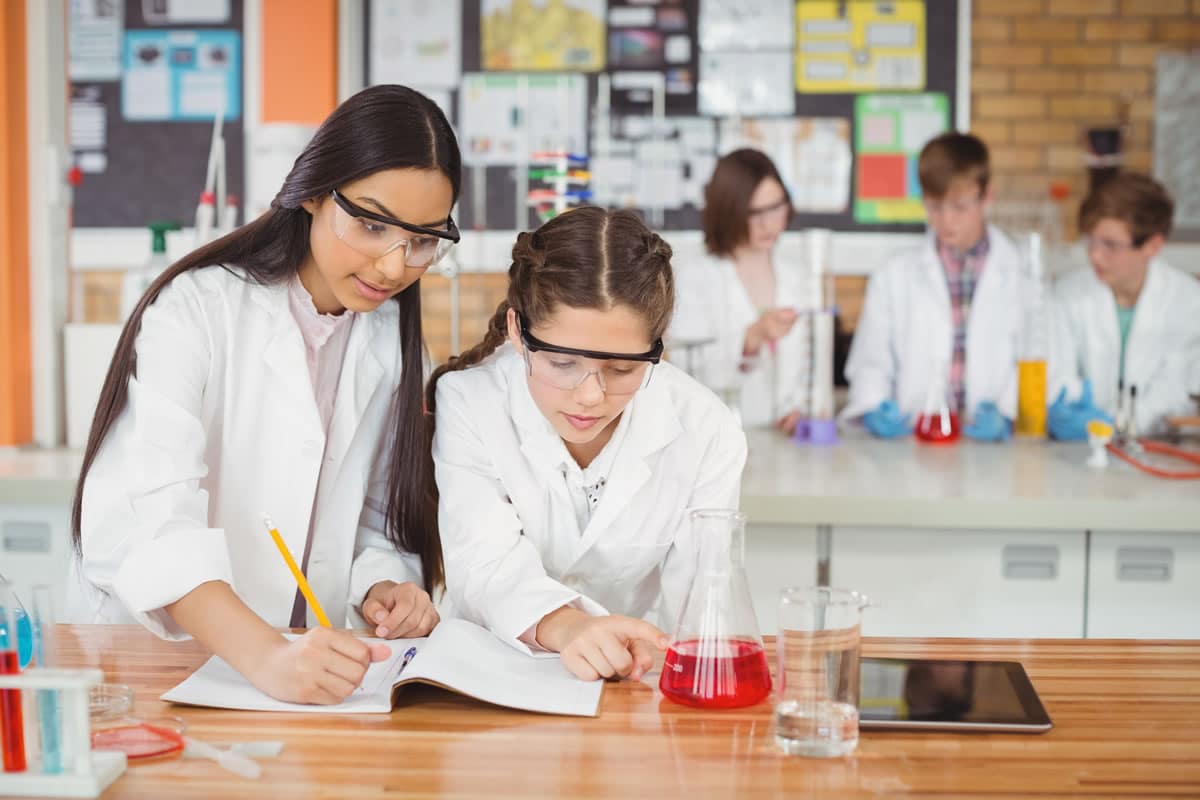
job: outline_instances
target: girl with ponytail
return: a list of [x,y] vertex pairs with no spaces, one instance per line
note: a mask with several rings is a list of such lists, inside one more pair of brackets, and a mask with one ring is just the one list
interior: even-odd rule
[[[175,263],[149,288],[126,323],[99,399],[73,506],[72,531],[78,556],[70,601],[72,621],[139,622],[163,638],[194,637],[275,699],[313,703],[338,703],[358,686],[371,660],[386,657],[386,648],[371,648],[344,629],[366,617],[380,636],[423,636],[439,621],[429,596],[443,579],[428,427],[423,411],[424,346],[421,335],[419,278],[459,237],[450,213],[460,188],[460,153],[450,126],[434,102],[405,86],[375,86],[337,107],[305,147],[266,214]],[[313,616],[264,527],[263,512],[270,515],[332,623],[290,642],[277,633],[279,627],[306,627]]]
[[518,649],[553,651],[580,678],[640,676],[653,664],[653,649],[666,647],[666,635],[651,622],[673,619],[690,585],[698,552],[687,526],[686,509],[697,506],[736,507],[746,450],[745,438],[729,410],[712,393],[660,357],[675,298],[670,247],[632,212],[580,207],[520,236],[513,249],[507,296],[491,320],[483,341],[433,372],[425,403],[436,419],[433,446],[448,597],[455,612],[490,629]]

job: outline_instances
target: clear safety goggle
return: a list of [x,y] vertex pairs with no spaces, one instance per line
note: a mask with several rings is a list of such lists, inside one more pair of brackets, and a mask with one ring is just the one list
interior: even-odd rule
[[1120,242],[1090,235],[1086,233],[1082,238],[1085,251],[1089,253],[1095,248],[1108,255],[1118,255],[1122,253],[1140,249],[1146,240],[1142,239],[1135,239],[1130,242]]
[[523,315],[517,315],[528,373],[531,377],[561,390],[573,390],[583,384],[589,376],[595,375],[602,391],[609,395],[627,395],[635,393],[648,382],[653,365],[660,361],[665,346],[660,338],[648,352],[637,354],[623,354],[579,349],[552,345],[534,337],[528,330],[528,324]]
[[452,218],[447,217],[445,229],[429,228],[408,223],[367,210],[353,203],[336,190],[331,191],[335,205],[332,221],[334,233],[343,242],[361,254],[379,260],[400,247],[405,247],[405,265],[414,268],[426,268],[439,262],[460,239],[459,231]]

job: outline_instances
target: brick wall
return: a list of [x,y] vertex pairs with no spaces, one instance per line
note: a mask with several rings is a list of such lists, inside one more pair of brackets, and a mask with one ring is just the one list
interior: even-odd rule
[[1155,58],[1160,52],[1200,48],[1200,0],[974,0],[972,28],[972,129],[991,146],[999,198],[1045,197],[1052,180],[1066,183],[1073,192],[1063,205],[1064,229],[1072,236],[1074,215],[1088,181],[1081,160],[1081,135],[1085,127],[1117,123],[1124,107],[1128,110],[1129,134],[1125,152],[1127,169],[1152,170]]

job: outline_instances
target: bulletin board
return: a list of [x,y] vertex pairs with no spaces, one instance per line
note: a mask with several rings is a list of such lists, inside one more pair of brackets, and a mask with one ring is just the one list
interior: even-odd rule
[[152,221],[176,221],[186,228],[194,222],[196,206],[205,181],[215,108],[223,102],[228,106],[223,125],[228,193],[244,197],[242,98],[243,74],[243,0],[193,0],[163,3],[158,0],[81,0],[70,4],[68,43],[70,88],[69,135],[74,163],[83,173],[73,195],[73,226],[78,227],[141,227]]
[[[362,0],[365,83],[402,83],[425,92],[442,106],[458,132],[466,166],[458,214],[463,229],[510,229],[538,225],[534,211],[518,207],[514,150],[557,141],[589,155],[595,203],[641,208],[661,230],[700,229],[702,194],[718,155],[740,146],[759,147],[773,157],[794,199],[793,228],[823,227],[841,231],[915,232],[924,229],[914,157],[930,136],[955,127],[959,84],[961,0],[445,0],[434,5],[398,0]],[[504,130],[524,113],[529,138],[513,141]],[[651,123],[656,83],[666,117],[660,131]],[[607,109],[596,101],[607,94]]]

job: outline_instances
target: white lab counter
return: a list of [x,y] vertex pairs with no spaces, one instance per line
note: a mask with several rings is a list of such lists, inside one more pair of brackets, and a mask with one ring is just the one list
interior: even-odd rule
[[[865,633],[883,635],[1200,637],[1200,482],[1154,479],[1115,459],[1103,472],[1086,467],[1086,445],[1015,441],[1002,446],[964,442],[948,447],[925,446],[911,440],[885,442],[850,433],[831,447],[800,445],[770,430],[748,431],[750,453],[743,485],[742,508],[748,514],[747,565],[755,607],[764,632],[774,628],[776,595],[783,586],[825,581],[866,592],[881,604],[865,614]],[[79,451],[0,450],[0,572],[16,574],[18,581],[63,583],[69,552],[69,508],[81,458]]]
[[1087,445],[1018,440],[1001,445],[964,441],[948,446],[925,445],[910,438],[897,441],[876,440],[863,433],[849,433],[836,445],[824,447],[797,444],[771,430],[748,430],[749,456],[742,487],[742,507],[752,522],[785,525],[902,525],[930,529],[1000,528],[1014,530],[1099,530],[1200,532],[1200,482],[1153,478],[1114,458],[1106,470],[1086,467]]
[[1200,638],[1200,482],[1158,479],[1113,458],[1105,471],[1086,467],[1087,445],[1018,440],[1001,446],[963,441],[951,446],[928,446],[912,440],[884,441],[849,432],[838,445],[823,447],[796,444],[771,430],[748,431],[750,454],[742,488],[742,508],[748,515],[747,568],[759,621],[768,632],[774,624],[778,587],[817,581],[857,589],[879,603],[864,616],[864,632],[876,635]]

